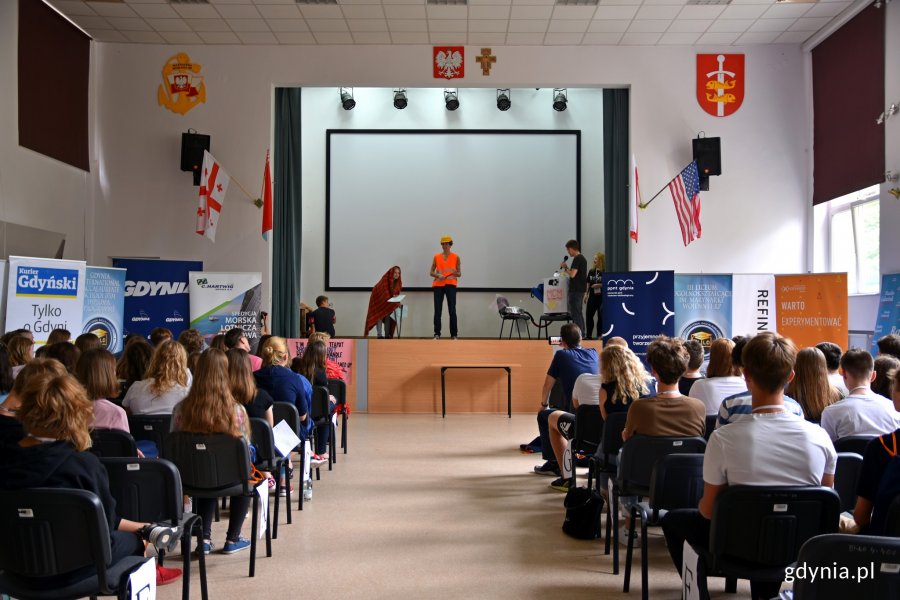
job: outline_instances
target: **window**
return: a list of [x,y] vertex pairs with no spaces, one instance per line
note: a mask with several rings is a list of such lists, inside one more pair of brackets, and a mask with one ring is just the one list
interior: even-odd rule
[[848,290],[850,294],[875,294],[879,292],[880,278],[879,253],[879,226],[880,222],[879,187],[876,185],[831,201],[829,233],[830,241],[830,271],[835,272],[848,272]]

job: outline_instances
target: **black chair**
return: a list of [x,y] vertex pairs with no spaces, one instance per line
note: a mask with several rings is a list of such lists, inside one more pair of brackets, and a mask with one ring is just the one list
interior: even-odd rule
[[[85,490],[67,489],[33,488],[34,489],[0,492],[0,528],[3,532],[4,543],[0,545],[0,592],[24,600],[61,600],[101,596],[117,596],[122,592],[129,574],[150,559],[139,556],[129,556],[111,565],[110,533],[104,509],[96,495]],[[46,578],[64,576],[80,569],[94,569],[96,573],[65,587],[47,585]]]
[[576,476],[576,467],[575,453],[586,455],[593,455],[600,446],[603,430],[603,420],[598,405],[579,405],[575,412],[575,427],[571,446],[572,450],[572,485],[575,486]]
[[[297,436],[303,438],[300,434],[301,423],[298,411],[293,404],[284,402],[273,402],[273,417],[276,425],[282,421],[285,421],[290,426]],[[305,469],[305,453],[302,441],[292,450],[300,455],[300,473],[302,474]],[[303,483],[301,474],[301,488],[298,492],[298,509],[303,510],[304,495],[302,488]],[[291,525],[292,521],[290,509],[287,509],[287,523]],[[287,489],[287,493],[290,493],[290,481],[286,481]],[[312,478],[308,484],[312,486]],[[286,475],[286,480],[289,479]]]
[[[623,445],[619,459],[618,472],[612,486],[611,493],[613,536],[613,553],[614,573],[618,572],[618,527],[619,497],[624,496],[649,497],[651,490],[651,478],[655,465],[665,456],[672,454],[703,454],[707,444],[702,437],[661,437],[636,435],[629,438]],[[628,543],[626,560],[629,570],[633,549],[634,534],[636,525],[632,522]],[[630,574],[627,570],[623,591],[628,592]],[[630,509],[632,516],[636,514],[636,510]]]
[[[183,432],[172,432],[166,438],[163,449],[163,457],[173,462],[180,471],[184,493],[195,498],[217,498],[242,495],[252,497],[252,517],[249,577],[255,576],[256,547],[257,543],[259,499],[255,489],[248,481],[251,470],[249,449],[244,439],[225,434],[203,434]],[[267,519],[265,535],[266,539],[266,557],[272,556],[270,519]]]
[[853,436],[847,436],[834,441],[834,446],[837,453],[855,453],[865,457],[865,451],[869,443],[875,436],[869,436],[855,435]]
[[519,325],[524,322],[529,339],[531,339],[530,330],[528,327],[529,323],[533,321],[531,314],[517,307],[510,306],[507,298],[499,295],[496,299],[499,314],[501,318],[501,329],[498,339],[502,339],[503,330],[506,322],[510,322],[510,328],[508,336],[510,340],[514,327],[518,335],[521,340],[521,330]]
[[[814,537],[806,541],[801,548],[792,577],[794,581],[793,589],[795,600],[844,600],[848,598],[859,598],[869,600],[895,600],[900,597],[900,572],[896,569],[900,560],[900,538],[836,534],[828,534]],[[797,569],[804,568],[818,568],[818,577],[800,577]],[[827,575],[845,567],[851,576],[846,578]]]
[[160,453],[165,439],[171,429],[172,414],[163,414],[161,415],[132,415],[128,417],[129,427],[132,437],[137,441],[149,441],[154,443]]
[[[272,528],[272,539],[278,539],[278,522],[280,511],[280,492],[282,488],[282,482],[286,473],[285,466],[285,460],[277,453],[274,442],[274,436],[272,428],[266,420],[258,418],[251,418],[251,439],[256,448],[256,458],[255,465],[259,470],[272,472],[276,481],[276,487],[274,517]],[[290,481],[286,481],[285,491],[286,497],[286,511],[290,515],[291,507]]]
[[885,528],[885,535],[893,537],[900,537],[900,494],[893,499],[893,500],[888,508],[886,517]]
[[[190,571],[191,537],[196,534],[198,548],[203,545],[202,524],[200,516],[183,512],[183,495],[180,475],[174,464],[164,459],[108,457],[100,459],[108,474],[110,492],[116,502],[116,511],[119,516],[133,521],[156,523],[164,522],[179,527],[182,533],[181,546],[183,569],[182,598],[186,600],[190,599]],[[203,600],[207,600],[208,596],[205,560],[204,553],[198,553],[201,593]],[[160,551],[160,565],[164,559],[164,553]]]
[[707,415],[705,418],[705,428],[704,439],[708,442],[711,435],[715,429],[718,418],[718,414],[713,415]]
[[541,339],[541,330],[544,329],[544,336],[549,336],[549,327],[551,323],[559,322],[572,323],[572,315],[568,312],[564,312],[562,313],[544,313],[540,315],[537,326],[538,326],[537,337]]
[[348,412],[346,387],[346,383],[342,380],[338,379],[328,379],[328,388],[331,395],[335,397],[338,406],[342,407],[341,414],[341,446],[344,454],[347,454],[347,434]]
[[837,461],[834,482],[834,487],[841,499],[841,511],[853,512],[856,503],[857,493],[857,488],[862,468],[863,458],[860,454],[843,452],[837,454]]
[[837,532],[840,512],[840,497],[833,489],[822,487],[775,487],[731,486],[718,495],[714,505],[708,549],[694,546],[695,550],[704,562],[708,576],[776,583],[784,580],[786,568],[796,561],[801,545],[814,536]]
[[[597,489],[602,495],[602,479],[609,479],[616,476],[618,468],[618,453],[622,446],[622,436],[627,416],[627,412],[610,413],[604,422],[601,443],[596,452],[589,462],[589,474],[588,487],[592,488],[592,479],[596,477]],[[606,526],[605,555],[610,554],[612,515],[611,503],[607,497],[605,502],[607,519]],[[616,554],[614,565],[614,574],[618,574],[618,563]]]
[[[328,388],[323,386],[314,386],[311,407],[311,417],[315,426],[314,431],[314,436],[318,437],[318,428],[324,426],[329,427],[329,446],[328,469],[330,472],[333,468],[333,459],[335,452],[335,441],[336,433],[334,422],[330,413],[330,401]],[[319,480],[319,470],[317,469],[316,474]]]
[[92,444],[90,451],[98,457],[137,457],[137,446],[135,440],[130,433],[124,431],[113,429],[92,429],[91,434]]
[[[696,508],[703,493],[703,454],[668,454],[659,459],[654,466],[651,475],[648,501],[633,504],[631,509],[632,529],[639,515],[641,523],[642,545],[641,567],[642,599],[647,600],[649,592],[648,579],[647,526],[661,526],[661,519],[667,511],[684,508]],[[633,536],[631,537],[626,558],[624,591],[628,593],[632,561],[632,552]]]

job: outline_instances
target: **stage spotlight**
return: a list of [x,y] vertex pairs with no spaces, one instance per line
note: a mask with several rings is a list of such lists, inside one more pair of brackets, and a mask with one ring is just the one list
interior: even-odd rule
[[562,112],[566,110],[567,106],[567,88],[554,88],[553,93],[553,107],[555,111]]
[[501,111],[508,111],[511,106],[511,96],[510,89],[497,89],[497,108]]
[[396,109],[401,110],[406,108],[408,104],[407,92],[405,88],[400,88],[394,91],[393,100],[393,104]]
[[357,105],[353,97],[353,88],[349,88],[342,87],[340,90],[340,95],[342,108],[347,111],[351,110]]
[[454,111],[458,109],[460,104],[458,94],[458,89],[444,89],[444,97],[446,109],[449,111]]

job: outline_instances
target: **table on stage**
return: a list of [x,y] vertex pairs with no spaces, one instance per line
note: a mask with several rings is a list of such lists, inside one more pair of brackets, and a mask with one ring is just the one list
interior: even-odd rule
[[446,397],[445,374],[448,369],[502,369],[506,371],[507,377],[507,393],[508,417],[511,418],[511,407],[512,403],[511,384],[511,369],[514,367],[520,367],[520,364],[487,364],[465,363],[460,363],[456,364],[433,364],[430,366],[441,369],[441,388],[442,418],[446,417]]

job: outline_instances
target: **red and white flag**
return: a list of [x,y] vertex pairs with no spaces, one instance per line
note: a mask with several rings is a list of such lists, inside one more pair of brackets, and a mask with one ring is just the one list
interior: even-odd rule
[[639,187],[639,180],[635,157],[632,155],[630,190],[631,197],[630,210],[630,226],[629,237],[636,242],[638,242],[638,213],[641,203],[641,199]]
[[685,246],[701,237],[699,183],[699,174],[696,162],[692,162],[676,177],[667,185],[673,200],[676,214]]
[[273,208],[272,187],[271,172],[270,168],[269,155],[267,151],[264,173],[264,177],[262,195],[263,204],[262,209],[262,235],[263,239],[268,240],[268,234],[273,228]]
[[203,161],[199,194],[199,205],[197,211],[197,224],[196,233],[206,237],[214,242],[218,223],[224,200],[231,177],[222,169],[220,163],[206,150]]

